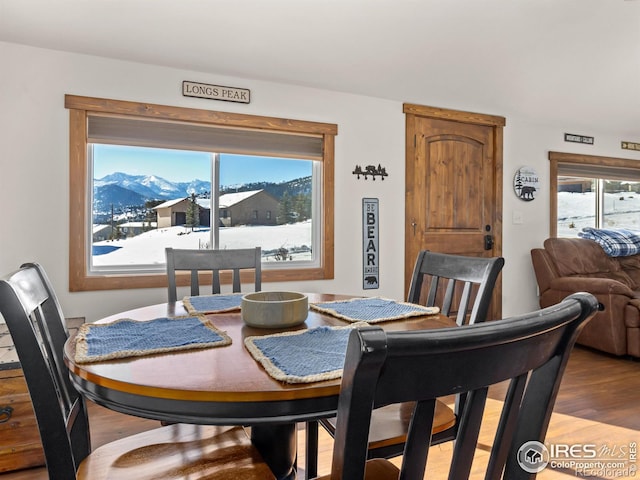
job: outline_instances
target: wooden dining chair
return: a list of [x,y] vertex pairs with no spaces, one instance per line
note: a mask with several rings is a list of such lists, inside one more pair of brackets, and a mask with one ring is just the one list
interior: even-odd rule
[[261,247],[256,248],[215,250],[203,249],[181,249],[165,248],[168,282],[168,302],[175,302],[177,298],[177,290],[176,271],[190,271],[190,278],[191,296],[200,296],[200,282],[199,276],[203,271],[211,272],[211,293],[216,294],[220,293],[220,272],[230,270],[232,274],[232,286],[234,294],[241,291],[241,270],[254,270],[254,291],[261,291]]
[[[379,327],[356,328],[350,335],[341,385],[331,471],[323,480],[398,480],[422,480],[428,460],[435,406],[439,398],[468,391],[449,467],[449,479],[469,479],[483,419],[484,412],[489,387],[503,381],[508,385],[500,417],[493,442],[482,439],[482,445],[490,444],[490,453],[486,465],[485,480],[522,480],[532,478],[545,467],[544,440],[564,370],[579,332],[598,309],[597,299],[589,293],[573,294],[552,307],[494,322],[431,330],[386,332]],[[370,421],[375,408],[401,402],[414,402],[414,409],[400,469],[386,459],[368,459]],[[474,461],[474,471],[486,464]]]
[[[455,318],[458,325],[479,323],[485,320],[488,312],[497,278],[504,264],[504,259],[500,256],[487,258],[438,253],[425,250],[419,253],[414,268],[407,301],[412,303],[439,307],[442,314]],[[408,427],[413,409],[413,404],[393,404],[375,411],[371,419],[368,458],[389,458],[403,454]],[[465,398],[463,394],[456,396],[454,409],[441,400],[436,401],[436,420],[433,425],[432,444],[438,444],[455,439],[458,426],[459,411]],[[311,453],[306,465],[311,477],[316,474],[317,462],[317,444],[314,440],[317,434],[310,422],[307,426],[307,450]],[[336,416],[318,421],[331,436],[335,436],[336,424]]]
[[455,317],[458,325],[478,323],[486,320],[498,276],[504,265],[504,259],[500,257],[477,257],[440,253],[424,250],[419,253],[415,264],[407,300],[408,302],[430,306],[438,306],[441,313],[447,316]]
[[25,264],[17,271],[0,280],[0,312],[6,323],[17,353],[30,395],[42,442],[49,478],[57,480],[104,480],[116,478],[120,480],[151,478],[167,478],[187,480],[192,478],[223,479],[235,478],[252,479],[271,479],[275,478],[242,427],[199,426],[179,424],[155,429],[109,443],[91,451],[88,417],[84,399],[73,386],[64,363],[63,347],[68,335],[60,306],[44,270],[36,264]]

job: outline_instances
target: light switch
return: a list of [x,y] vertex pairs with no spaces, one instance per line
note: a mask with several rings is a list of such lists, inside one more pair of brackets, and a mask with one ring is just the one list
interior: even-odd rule
[[512,223],[515,224],[523,224],[523,215],[521,211],[513,211],[512,219]]

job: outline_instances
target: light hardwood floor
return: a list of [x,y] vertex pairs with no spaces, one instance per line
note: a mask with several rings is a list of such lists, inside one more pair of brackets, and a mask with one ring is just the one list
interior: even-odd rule
[[[632,443],[640,444],[640,361],[614,357],[577,346],[573,351],[559,394],[547,437],[547,443],[572,445],[593,444],[599,449],[627,447]],[[158,426],[158,422],[139,419],[115,413],[91,403],[89,408],[93,443],[97,446],[120,437]],[[451,456],[451,443],[431,448],[429,455],[429,465],[425,478],[436,479],[446,478],[443,472]],[[491,444],[492,432],[490,428],[483,430],[471,478],[484,478],[480,473]],[[332,443],[331,439],[320,427],[319,474],[329,473],[330,468]],[[0,480],[46,480],[48,477],[44,468],[0,474]],[[577,477],[575,468],[548,468],[537,475],[540,480],[567,480]],[[500,395],[503,389],[498,387],[492,390],[486,414],[489,420],[496,418]],[[593,480],[624,478],[634,478],[631,474],[621,477],[616,470],[597,473],[589,477]],[[299,464],[304,466],[304,431],[299,432]],[[629,452],[622,454],[621,460],[628,461]],[[622,450],[612,450],[612,455],[619,454]],[[301,468],[298,478],[305,478]],[[640,471],[635,475],[640,479]]]

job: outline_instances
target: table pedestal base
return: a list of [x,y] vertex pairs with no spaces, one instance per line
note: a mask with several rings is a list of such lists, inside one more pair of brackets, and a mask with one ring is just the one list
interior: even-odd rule
[[295,480],[296,476],[297,446],[297,432],[295,423],[277,424],[256,425],[251,427],[251,439],[253,443],[258,449],[266,463],[267,463],[278,480]]

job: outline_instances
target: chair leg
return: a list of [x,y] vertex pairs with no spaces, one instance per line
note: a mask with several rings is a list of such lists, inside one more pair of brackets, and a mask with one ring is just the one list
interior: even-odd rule
[[306,423],[306,440],[305,463],[305,476],[307,480],[317,477],[318,451],[318,421],[311,421]]

